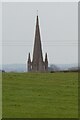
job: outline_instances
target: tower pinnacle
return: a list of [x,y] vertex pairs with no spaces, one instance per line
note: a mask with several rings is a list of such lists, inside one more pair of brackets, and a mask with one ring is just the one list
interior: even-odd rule
[[45,62],[47,62],[48,61],[47,56],[47,52],[45,55]]
[[30,52],[28,55],[28,67],[27,65],[28,71],[31,71],[31,63]]
[[48,71],[48,63],[47,52],[45,55],[45,71]]
[[30,53],[28,55],[28,62],[31,62]]

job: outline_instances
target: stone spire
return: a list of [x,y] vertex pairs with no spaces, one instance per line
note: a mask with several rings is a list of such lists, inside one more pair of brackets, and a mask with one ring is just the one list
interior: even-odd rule
[[43,65],[41,65],[43,61],[42,49],[41,44],[40,32],[39,25],[39,21],[38,16],[37,14],[36,24],[35,37],[34,47],[33,54],[33,64],[32,68],[34,69],[35,68],[36,70],[40,70],[38,69]]
[[43,61],[43,56],[42,52],[41,39],[40,34],[39,21],[38,15],[37,13],[36,24],[35,36],[34,43],[33,56],[32,62],[30,58],[30,52],[28,56],[28,62],[27,60],[28,66],[28,71],[35,72],[44,72],[48,71],[48,65],[47,52],[45,56],[45,61]]
[[37,15],[36,25],[35,38],[34,46],[33,57],[33,61],[36,61],[36,59],[38,63],[39,59],[43,60],[42,52],[41,43],[40,33],[39,24],[38,16]]

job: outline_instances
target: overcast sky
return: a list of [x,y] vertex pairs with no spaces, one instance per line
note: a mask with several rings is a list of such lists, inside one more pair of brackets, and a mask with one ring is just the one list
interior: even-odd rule
[[2,59],[3,64],[21,63],[25,63],[29,52],[31,53],[31,59],[32,57],[34,41],[35,29],[37,11],[38,9],[39,22],[40,26],[41,38],[43,54],[43,58],[45,54],[46,51],[48,54],[49,63],[58,64],[68,64],[77,63],[78,61],[78,7],[77,2],[73,2],[67,3],[69,2],[64,3],[60,2],[62,3],[56,2],[58,3],[24,3],[17,2],[19,3],[14,2],[12,3],[3,3],[2,8],[2,40],[3,44],[2,48],[3,56],[2,55],[3,61]]

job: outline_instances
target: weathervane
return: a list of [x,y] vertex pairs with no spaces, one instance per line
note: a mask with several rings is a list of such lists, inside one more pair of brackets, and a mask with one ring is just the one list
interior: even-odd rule
[[38,9],[37,11],[37,17],[38,15]]

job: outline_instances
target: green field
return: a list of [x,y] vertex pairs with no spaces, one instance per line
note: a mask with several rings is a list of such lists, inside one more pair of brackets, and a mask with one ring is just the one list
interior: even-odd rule
[[2,117],[2,73],[0,73],[0,120]]
[[77,118],[78,116],[78,73],[76,72],[62,73],[56,72],[58,73],[3,73],[2,78],[2,82],[3,92],[2,90],[3,96],[2,94],[3,99],[2,101],[3,103],[3,107],[2,116],[6,118]]

